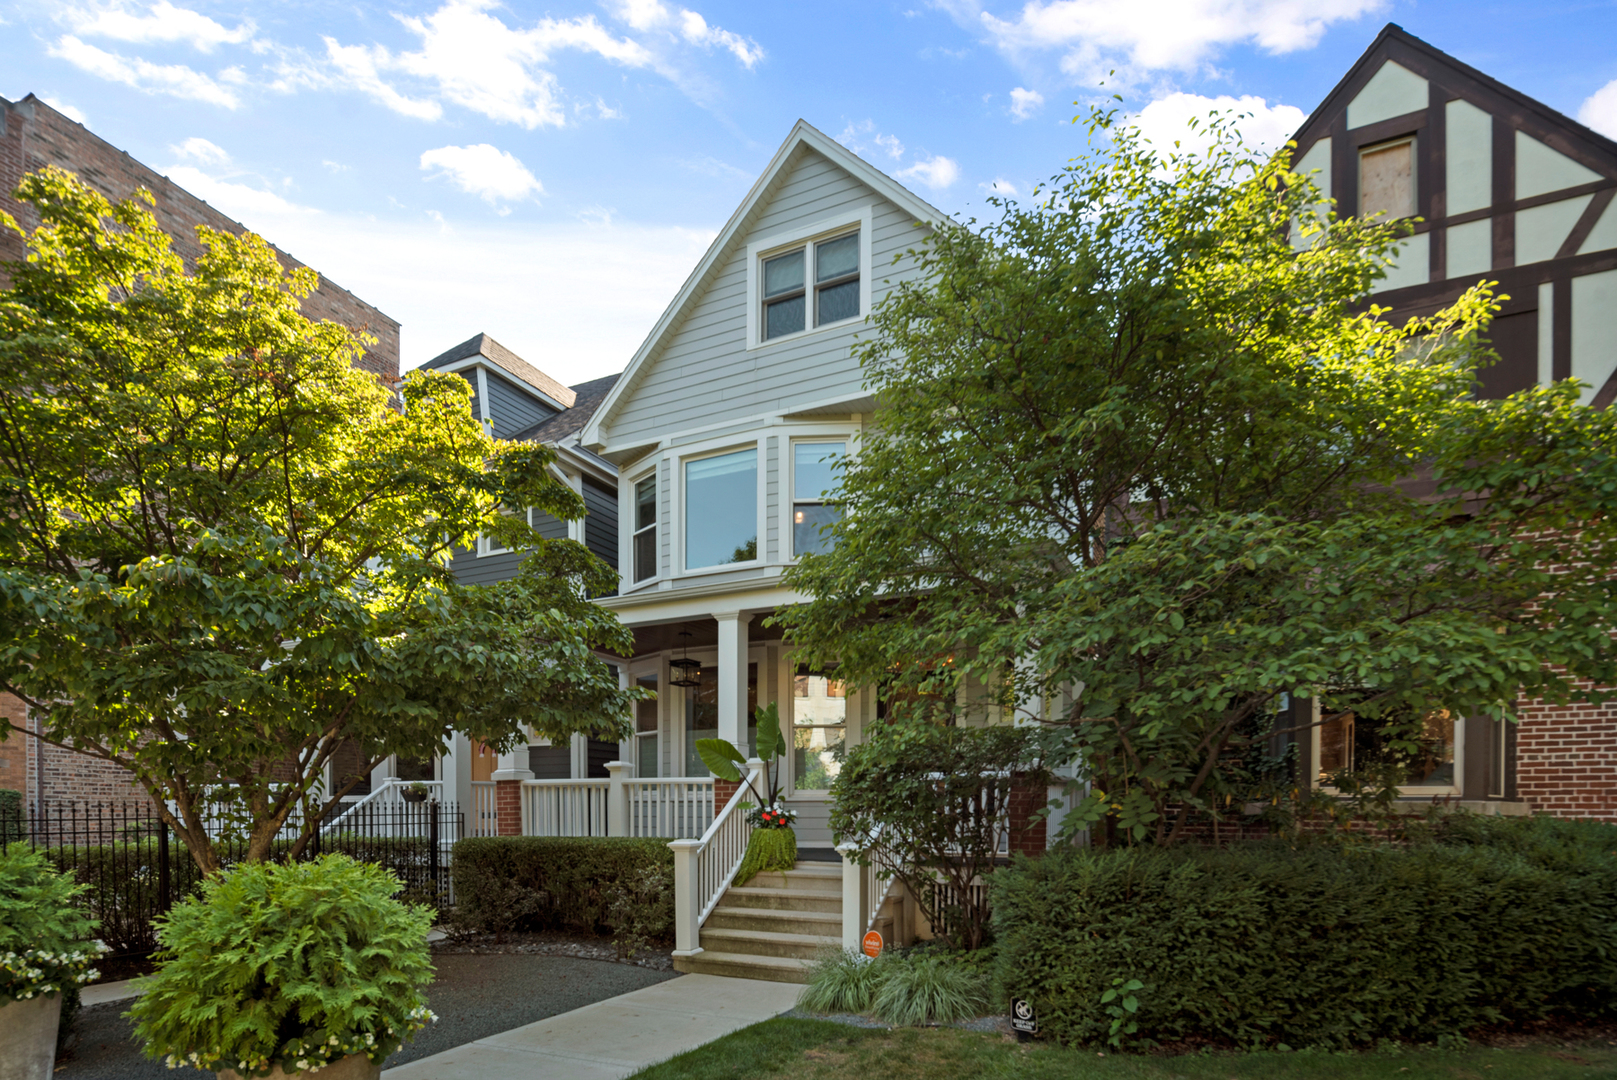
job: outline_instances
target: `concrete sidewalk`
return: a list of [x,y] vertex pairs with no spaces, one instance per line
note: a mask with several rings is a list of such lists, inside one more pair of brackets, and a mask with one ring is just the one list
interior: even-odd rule
[[791,1009],[801,989],[799,985],[692,974],[632,992],[454,1048],[383,1072],[384,1080],[568,1080],[620,1080],[645,1067]]

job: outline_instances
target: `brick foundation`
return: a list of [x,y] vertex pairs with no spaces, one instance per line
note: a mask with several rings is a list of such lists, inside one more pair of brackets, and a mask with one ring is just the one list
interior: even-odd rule
[[1008,808],[1009,826],[1009,847],[1012,852],[1034,857],[1042,855],[1047,847],[1048,816],[1032,821],[1033,815],[1045,807],[1049,799],[1047,785],[1029,783],[1025,774],[1013,774]]
[[716,817],[725,808],[738,790],[742,789],[744,785],[738,782],[732,782],[719,778],[715,778],[714,785],[714,793],[715,803],[714,812]]
[[521,780],[498,780],[496,784],[495,800],[498,836],[522,836],[521,803]]

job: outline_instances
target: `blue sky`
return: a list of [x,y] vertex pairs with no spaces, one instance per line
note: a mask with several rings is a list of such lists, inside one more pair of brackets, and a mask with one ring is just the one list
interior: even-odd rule
[[1107,80],[1148,132],[1176,133],[1188,116],[1219,104],[1250,111],[1249,137],[1276,144],[1294,129],[1388,21],[1591,126],[1617,137],[1617,2],[1412,3],[1401,0],[1047,0],[1025,4],[967,0],[795,4],[690,0],[558,0],[555,6],[461,0],[217,3],[201,0],[0,4],[7,47],[0,94],[15,99],[33,91],[400,320],[406,367],[483,330],[567,383],[619,371],[799,116],[836,137],[950,214],[984,214],[986,192],[1023,193],[1080,149],[1072,118]]

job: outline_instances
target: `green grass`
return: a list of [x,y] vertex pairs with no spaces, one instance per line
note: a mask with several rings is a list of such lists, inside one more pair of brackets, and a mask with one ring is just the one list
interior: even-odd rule
[[954,1029],[861,1030],[828,1021],[780,1018],[763,1022],[635,1074],[633,1080],[951,1080],[966,1077],[992,1077],[1007,1080],[1406,1080],[1555,1080],[1617,1076],[1617,1046],[1584,1044],[1569,1048],[1547,1045],[1520,1049],[1408,1050],[1398,1053],[1337,1054],[1320,1052],[1198,1055],[1175,1057],[1112,1054],[1036,1043],[1023,1045],[1003,1036],[977,1034]]

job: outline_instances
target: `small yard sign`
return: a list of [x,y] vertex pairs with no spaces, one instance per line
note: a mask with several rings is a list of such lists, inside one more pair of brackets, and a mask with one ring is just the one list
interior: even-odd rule
[[883,939],[879,931],[871,930],[863,938],[863,953],[873,959],[879,956],[883,948]]
[[1035,1012],[1030,1000],[1019,998],[1013,998],[1012,1003],[1011,1022],[1013,1030],[1019,1033],[1032,1034],[1037,1034],[1037,1025]]

